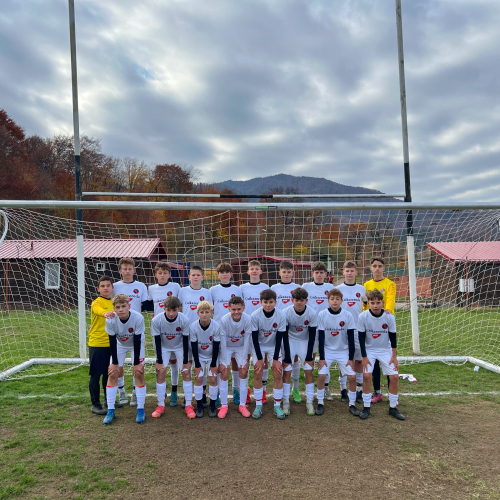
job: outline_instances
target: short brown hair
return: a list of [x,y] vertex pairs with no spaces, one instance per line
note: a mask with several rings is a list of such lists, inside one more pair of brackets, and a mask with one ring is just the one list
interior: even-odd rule
[[287,260],[284,260],[280,262],[279,270],[280,269],[289,269],[293,270],[294,268],[293,264],[291,261]]
[[367,301],[374,300],[378,300],[383,301],[383,295],[381,291],[376,289],[372,290],[367,293]]
[[353,268],[357,269],[357,267],[356,263],[352,260],[347,260],[349,261],[344,262],[343,267],[344,269],[349,268]]
[[385,263],[383,259],[382,258],[377,256],[378,257],[372,257],[370,261],[370,265],[374,263],[376,261],[380,262],[381,263],[385,266]]
[[337,296],[343,299],[343,294],[340,289],[334,288],[327,293],[327,297],[328,299],[333,296]]
[[299,288],[294,289],[291,294],[292,298],[298,300],[303,300],[308,298],[308,291],[301,287],[297,287]]
[[134,259],[128,257],[124,257],[119,260],[118,267],[120,270],[123,265],[132,265],[135,269],[135,263]]
[[98,281],[98,287],[102,282],[106,281],[110,281],[108,282],[113,283],[112,278],[111,278],[108,276],[104,275],[100,277]]
[[113,297],[112,302],[113,306],[117,305],[118,304],[129,303],[130,301],[129,297],[127,295],[123,294],[117,294],[117,295]]
[[261,301],[266,300],[277,300],[277,296],[274,290],[268,289],[264,289],[266,290],[261,291],[260,295],[260,299]]
[[327,272],[327,267],[325,263],[321,261],[319,261],[312,263],[311,268],[311,270],[312,272],[317,271],[323,271]]
[[256,266],[260,268],[262,268],[261,262],[257,260],[253,259],[255,260],[250,260],[248,263],[248,268],[253,267],[251,266]]
[[167,310],[172,310],[181,309],[182,306],[181,302],[179,298],[175,296],[170,296],[166,298],[164,302],[164,309]]
[[245,303],[244,301],[241,297],[237,296],[232,296],[229,301],[229,306],[234,305],[243,305],[244,307]]
[[190,275],[192,271],[200,271],[202,275],[204,275],[204,271],[203,268],[197,265],[193,265],[195,266],[191,266],[189,273]]
[[223,262],[219,264],[218,263],[216,270],[217,273],[233,273],[233,269],[232,267],[229,263]]
[[166,262],[158,262],[155,267],[154,272],[155,270],[155,273],[160,270],[166,271],[166,272],[170,273],[171,271],[171,266]]

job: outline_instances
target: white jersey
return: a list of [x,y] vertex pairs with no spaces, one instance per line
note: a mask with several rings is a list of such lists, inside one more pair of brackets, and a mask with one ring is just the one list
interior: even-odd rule
[[183,314],[187,316],[191,325],[192,324],[199,319],[197,312],[197,306],[200,302],[205,300],[211,302],[212,302],[212,297],[210,292],[208,289],[202,288],[198,290],[193,289],[190,285],[185,287],[181,288],[178,297],[181,302],[182,306],[182,310]]
[[140,313],[142,308],[141,309],[142,302],[148,300],[148,293],[147,288],[145,284],[138,281],[134,281],[130,283],[126,283],[121,280],[113,284],[114,289],[113,290],[114,295],[123,294],[127,295],[129,298],[131,309]]
[[283,311],[285,315],[290,339],[295,340],[307,341],[309,338],[309,327],[317,327],[317,316],[313,308],[311,308],[307,304],[305,310],[301,313],[297,313],[292,305]]
[[354,284],[352,285],[344,283],[335,287],[342,292],[343,296],[343,303],[342,307],[349,311],[352,315],[356,325],[357,325],[359,316],[363,310],[363,297],[366,297],[366,290],[364,286],[360,284]]
[[253,312],[261,307],[260,302],[260,293],[264,290],[269,289],[268,285],[260,282],[256,284],[249,283],[241,284],[240,288],[245,304],[245,313],[251,316]]
[[145,323],[142,314],[134,310],[130,310],[130,314],[128,320],[124,322],[119,318],[117,314],[112,318],[106,318],[105,331],[111,336],[116,336],[118,343],[119,344],[127,348],[134,347],[134,336],[141,334],[141,342],[143,342],[145,337]]
[[282,332],[286,332],[286,321],[284,313],[275,308],[271,317],[267,318],[262,307],[251,314],[252,326],[252,331],[259,331],[259,344],[261,348],[274,348],[276,343],[276,334],[278,331]]
[[162,347],[171,350],[179,349],[183,347],[183,341],[182,339],[183,335],[188,336],[189,334],[189,319],[182,313],[178,313],[174,320],[170,320],[167,318],[165,313],[163,313],[154,317],[151,323],[151,333],[153,337],[160,335]]
[[277,303],[276,308],[281,311],[282,311],[291,305],[292,291],[301,286],[293,282],[288,284],[284,284],[281,282],[272,286],[271,290],[275,291],[277,298]]
[[190,337],[190,342],[198,342],[198,354],[200,358],[212,358],[213,342],[220,342],[220,326],[218,322],[211,320],[209,325],[205,330],[201,325],[199,320],[190,325],[189,331]]
[[229,301],[231,297],[236,296],[241,297],[242,293],[239,287],[233,284],[227,285],[218,284],[212,287],[210,291],[212,297],[214,308],[214,312],[213,317],[216,321],[220,322],[223,316],[228,313]]
[[328,309],[321,311],[318,316],[318,330],[323,330],[325,333],[325,350],[335,351],[348,350],[348,338],[347,331],[357,329],[351,313],[343,308],[341,308],[337,313],[333,313]]
[[244,313],[243,313],[239,322],[235,322],[231,317],[231,313],[229,313],[222,317],[220,324],[221,330],[221,337],[225,337],[227,347],[231,349],[238,348],[244,348],[248,350],[249,343],[251,342],[252,328],[252,321],[250,316]]
[[318,314],[329,307],[328,304],[327,293],[335,287],[329,283],[324,283],[319,285],[312,282],[306,282],[302,286],[308,293],[308,301],[307,305],[315,309],[316,313]]
[[172,296],[178,296],[181,288],[180,285],[174,282],[171,282],[164,285],[156,284],[150,285],[148,289],[148,300],[152,300],[154,304],[154,314],[155,316],[163,312],[164,301],[167,297]]
[[396,332],[396,327],[395,318],[392,314],[388,314],[383,311],[381,315],[377,317],[368,309],[360,314],[358,320],[358,332],[366,332],[366,349],[387,349],[390,345],[389,332],[394,333]]

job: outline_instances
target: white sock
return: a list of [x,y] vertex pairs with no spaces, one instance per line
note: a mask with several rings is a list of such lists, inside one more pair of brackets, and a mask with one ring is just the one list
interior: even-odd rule
[[274,388],[273,391],[274,404],[275,406],[279,406],[281,405],[281,401],[283,397],[283,388],[279,389]]
[[356,373],[356,382],[358,385],[362,385],[363,381],[363,374],[361,373]]
[[371,405],[371,393],[364,393],[363,391],[363,395],[362,393],[364,407],[365,407],[369,408]]
[[114,387],[107,386],[106,391],[106,398],[108,406],[108,409],[115,409],[115,402],[117,391],[118,388],[116,386]]
[[[143,387],[136,387],[135,389],[137,401],[137,408],[140,409],[144,409],[146,393],[146,385],[141,386]],[[163,394],[165,394],[165,390],[164,388]]]
[[124,377],[119,377],[118,380],[118,387],[120,392],[125,392],[124,385]]
[[219,388],[221,401],[221,405],[223,406],[227,406],[228,402],[228,383],[227,379],[226,381],[221,380],[219,384]]
[[356,391],[353,392],[349,391],[349,404],[350,406],[355,405],[356,397]]
[[325,384],[328,385],[330,381],[330,371],[328,371],[328,372],[325,379]]
[[294,391],[299,389],[300,369],[300,361],[294,361],[292,367],[292,376],[293,387]]
[[314,398],[314,383],[309,383],[311,384],[306,384],[305,388],[306,390],[306,398],[308,402],[312,402]]
[[254,387],[254,398],[257,406],[261,406],[262,404],[263,392],[263,388],[258,389]]
[[340,387],[341,385],[341,390],[346,390],[347,388],[347,376],[343,376],[339,377]]
[[166,382],[162,383],[156,383],[156,390],[158,402],[158,406],[165,406],[165,402]]
[[192,382],[191,380],[189,381],[183,381],[183,387],[185,398],[186,407],[187,406],[191,406],[192,400],[192,395],[193,389]]
[[285,401],[289,401],[291,387],[289,383],[283,383],[283,400]]
[[177,386],[178,385],[179,377],[179,369],[178,362],[174,364],[170,364],[171,374],[171,383],[173,386]]
[[235,372],[233,369],[232,374],[232,387],[235,389],[239,390],[240,380],[239,376],[239,372],[236,370]]
[[267,369],[263,369],[263,381],[262,379],[263,386],[263,390],[266,390],[266,386],[268,378],[269,372],[269,370]]
[[[217,398],[218,392],[219,390],[217,386],[209,386],[209,395],[211,400],[216,400]],[[226,393],[226,406],[227,404],[227,391]]]
[[398,401],[398,394],[395,394],[389,393],[389,398],[390,406],[391,408],[395,408]]
[[195,385],[194,388],[194,392],[195,398],[197,401],[202,400],[203,394],[203,388],[204,387]]
[[239,386],[240,396],[240,405],[241,405],[245,406],[246,402],[247,388],[248,378],[242,379],[244,378],[240,378]]
[[319,390],[321,389],[317,389],[317,394],[318,404],[324,404],[324,397],[325,389]]

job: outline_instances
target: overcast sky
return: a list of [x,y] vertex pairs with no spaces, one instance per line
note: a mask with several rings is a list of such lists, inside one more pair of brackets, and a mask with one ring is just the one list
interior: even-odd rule
[[[404,193],[404,188],[395,9],[395,0],[155,0],[75,0],[81,132],[101,139],[104,152],[117,156],[131,156],[153,163],[176,163],[201,168],[203,181],[241,180],[280,173],[322,177],[349,185],[360,185],[390,193]],[[403,0],[403,14],[410,157],[414,201],[498,201],[500,184],[500,1],[494,0]],[[0,0],[0,106],[31,135],[72,134],[71,78],[67,0]]]

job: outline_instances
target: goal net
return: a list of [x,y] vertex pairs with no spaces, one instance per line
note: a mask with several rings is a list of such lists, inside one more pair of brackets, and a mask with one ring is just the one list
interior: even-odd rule
[[[397,285],[396,320],[398,332],[398,352],[403,362],[439,360],[465,362],[468,356],[500,366],[500,317],[498,313],[500,298],[499,272],[500,264],[499,212],[492,210],[414,210],[414,244],[415,266],[420,352],[415,358],[413,350],[406,226],[406,212],[402,210],[318,210],[296,211],[283,206],[260,210],[236,210],[237,204],[228,205],[232,210],[222,211],[193,209],[181,212],[153,210],[85,210],[84,234],[86,325],[90,327],[90,303],[97,297],[96,282],[102,274],[119,281],[118,262],[121,257],[133,257],[136,263],[136,279],[148,285],[155,283],[154,268],[157,261],[168,261],[172,268],[172,280],[186,287],[190,265],[201,265],[205,270],[205,288],[217,283],[215,268],[222,261],[232,263],[234,270],[234,282],[238,285],[248,280],[247,261],[257,258],[262,264],[264,272],[262,280],[270,285],[277,283],[280,260],[292,260],[295,269],[294,282],[301,284],[311,280],[310,263],[320,260],[325,262],[334,285],[342,282],[342,264],[346,259],[355,260],[358,266],[357,282],[362,283],[370,279],[369,261],[374,255],[384,258],[386,274]],[[78,331],[78,297],[76,225],[71,211],[4,210],[7,219],[6,236],[0,247],[0,379],[56,373],[84,363]],[[153,346],[149,333],[150,316],[146,314],[146,357],[153,360]]]

